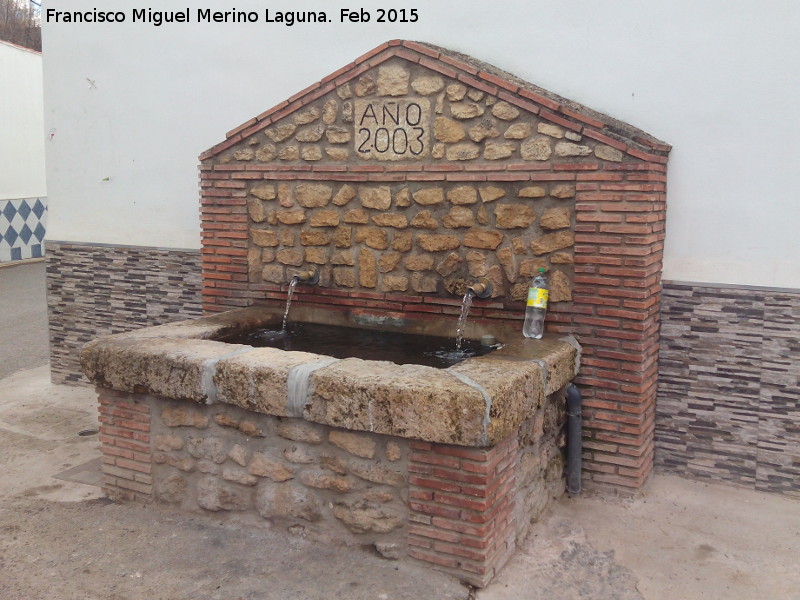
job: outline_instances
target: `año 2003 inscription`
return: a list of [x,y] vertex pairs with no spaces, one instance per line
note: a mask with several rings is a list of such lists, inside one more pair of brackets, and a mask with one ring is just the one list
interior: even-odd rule
[[430,154],[430,102],[426,99],[375,100],[358,100],[355,103],[354,135],[356,155],[361,159],[396,160],[421,158]]

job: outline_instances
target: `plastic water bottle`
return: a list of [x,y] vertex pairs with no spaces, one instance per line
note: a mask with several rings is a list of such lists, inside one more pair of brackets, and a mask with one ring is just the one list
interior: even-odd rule
[[549,294],[549,289],[547,281],[545,277],[545,268],[540,268],[538,273],[532,280],[528,289],[525,318],[523,329],[523,335],[527,338],[540,339],[544,332],[544,324]]

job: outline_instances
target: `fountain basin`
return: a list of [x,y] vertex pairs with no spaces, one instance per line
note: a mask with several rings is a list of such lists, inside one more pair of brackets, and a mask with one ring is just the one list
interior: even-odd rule
[[473,340],[466,340],[457,349],[452,338],[379,330],[300,322],[289,322],[285,328],[277,324],[225,336],[218,340],[228,343],[275,348],[286,351],[310,352],[336,358],[358,358],[367,360],[392,362],[396,364],[413,364],[441,368],[452,366],[466,359],[487,354],[496,348],[499,344],[485,345]]
[[[169,398],[209,404],[219,402],[270,415],[301,418],[321,424],[435,442],[483,447],[497,444],[524,421],[549,395],[567,385],[578,372],[578,345],[571,336],[550,336],[534,341],[512,336],[506,328],[475,324],[467,333],[467,338],[489,332],[505,345],[490,354],[469,359],[445,369],[351,358],[337,360],[324,355],[224,343],[220,338],[259,327],[274,326],[280,316],[278,309],[255,307],[235,310],[200,319],[147,328],[94,340],[85,346],[80,357],[85,374],[95,385],[120,391],[153,394]],[[345,323],[417,331],[442,327],[405,318],[401,324],[383,320],[365,321],[363,315],[315,309],[296,312],[294,320],[338,324]],[[289,385],[291,375],[304,377],[306,397],[291,397]]]
[[[499,350],[444,368],[352,358],[339,359],[318,354],[224,343],[220,338],[280,322],[281,308],[255,307],[101,338],[86,345],[80,355],[84,371],[98,389],[104,491],[115,500],[157,501],[188,511],[213,512],[218,519],[230,515],[250,527],[266,522],[324,543],[373,545],[383,556],[420,561],[477,586],[485,586],[506,563],[535,520],[564,492],[563,459],[564,389],[578,369],[579,349],[570,337],[547,336],[542,340],[526,340],[516,332],[483,323],[470,324],[465,334],[469,340],[489,333],[505,343]],[[350,311],[301,308],[292,314],[296,321],[439,333],[454,324]]]

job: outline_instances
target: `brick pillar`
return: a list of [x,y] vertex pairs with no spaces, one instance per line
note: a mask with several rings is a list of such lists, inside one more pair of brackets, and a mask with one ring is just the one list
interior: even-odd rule
[[636,489],[642,486],[653,467],[655,401],[656,397],[660,299],[666,196],[666,158],[640,153],[654,162],[606,164],[604,170],[578,175],[576,202],[575,284],[572,323],[583,349],[581,375],[575,382],[584,387],[585,451],[584,469],[592,481]]
[[516,528],[513,520],[514,500],[518,459],[516,433],[492,448],[484,449],[420,442],[411,442],[412,452],[409,463],[409,519],[408,540],[410,556],[433,565],[477,586],[484,587],[505,563],[514,551],[516,542]]
[[248,299],[243,296],[248,280],[248,235],[246,179],[262,179],[262,173],[245,172],[244,165],[221,165],[200,165],[202,247],[201,251],[202,267],[202,295],[204,312],[216,312],[249,305]]
[[152,499],[153,480],[151,475],[150,408],[145,398],[140,396],[98,387],[100,432],[100,439],[102,456],[103,490],[112,499],[130,500],[134,499],[148,501]]

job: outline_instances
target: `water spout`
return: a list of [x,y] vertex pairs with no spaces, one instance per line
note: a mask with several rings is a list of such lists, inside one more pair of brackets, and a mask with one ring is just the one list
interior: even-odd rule
[[468,290],[471,290],[475,296],[481,299],[486,298],[490,296],[493,290],[492,283],[487,279],[483,277],[477,279],[474,283],[469,286]]
[[298,272],[293,278],[298,280],[299,282],[304,283],[310,285],[314,285],[318,283],[320,275],[317,267],[312,265],[307,270]]

